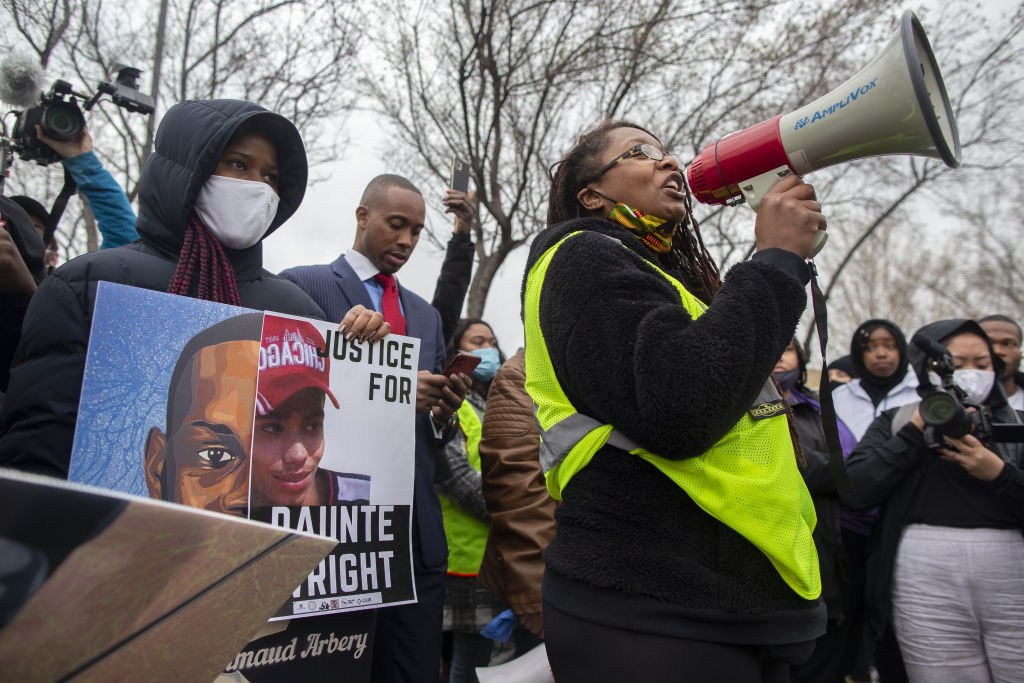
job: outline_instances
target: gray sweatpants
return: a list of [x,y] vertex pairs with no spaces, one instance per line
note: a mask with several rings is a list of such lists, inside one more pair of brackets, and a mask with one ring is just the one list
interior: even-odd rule
[[1013,530],[979,528],[965,529],[914,524],[906,527],[897,554],[892,589],[893,625],[911,683],[1019,683],[1024,681],[1024,537],[1019,529]]

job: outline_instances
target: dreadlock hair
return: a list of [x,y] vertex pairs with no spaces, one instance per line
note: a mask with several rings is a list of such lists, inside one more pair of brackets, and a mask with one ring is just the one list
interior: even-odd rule
[[[642,127],[629,121],[608,119],[580,136],[575,145],[564,157],[549,168],[548,175],[550,182],[547,222],[551,225],[583,216],[586,210],[579,201],[577,195],[593,178],[601,164],[601,154],[607,149],[609,132],[619,128],[633,128],[658,138]],[[720,271],[704,245],[697,222],[692,211],[692,202],[688,186],[684,180],[685,203],[686,213],[682,223],[676,231],[669,252],[659,256],[660,265],[681,273],[688,288],[707,304],[721,286]]]
[[[193,212],[186,227],[183,243],[175,273],[167,289],[169,293],[195,297],[201,299],[241,306],[235,273],[231,264],[217,239],[202,224]],[[195,294],[191,295],[193,273],[199,272],[199,281]]]

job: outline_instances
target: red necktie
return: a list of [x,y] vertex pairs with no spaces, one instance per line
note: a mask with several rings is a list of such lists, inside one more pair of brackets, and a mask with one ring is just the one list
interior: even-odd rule
[[384,320],[391,324],[391,333],[406,335],[406,321],[400,308],[397,284],[392,274],[379,273],[374,277],[383,287],[381,310]]

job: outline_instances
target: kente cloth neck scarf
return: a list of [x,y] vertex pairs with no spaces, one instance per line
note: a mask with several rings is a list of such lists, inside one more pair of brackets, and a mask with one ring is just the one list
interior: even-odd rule
[[678,222],[670,222],[665,219],[645,213],[618,202],[608,215],[608,219],[622,225],[636,234],[647,247],[659,254],[667,253],[671,247],[673,237],[678,226]]

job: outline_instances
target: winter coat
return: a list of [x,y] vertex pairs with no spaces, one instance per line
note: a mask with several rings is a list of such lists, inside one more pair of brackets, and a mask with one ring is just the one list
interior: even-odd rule
[[832,393],[836,414],[850,429],[858,439],[862,438],[873,421],[886,410],[893,409],[919,400],[916,388],[918,383],[916,375],[912,372],[907,372],[899,384],[892,388],[878,406],[874,406],[872,400],[860,385],[861,379],[854,379],[836,388]]
[[447,245],[446,252],[436,284],[431,305],[440,313],[443,338],[446,345],[449,343],[460,318],[467,291],[470,284],[475,253],[475,246],[469,235],[459,233],[452,236]]
[[[187,221],[200,189],[216,167],[222,152],[242,125],[267,136],[276,144],[280,171],[279,208],[267,235],[277,229],[299,206],[305,190],[308,169],[305,152],[299,133],[289,121],[254,104],[232,100],[182,101],[167,111],[157,133],[154,152],[148,159],[140,178],[138,229],[140,242],[86,254],[66,263],[40,285],[26,313],[21,340],[12,366],[9,390],[0,419],[0,465],[61,477],[67,476],[97,284],[106,281],[166,292],[176,268]],[[322,310],[295,285],[262,269],[262,244],[239,250],[224,250],[234,268],[242,306],[322,319]],[[195,275],[192,281],[195,289],[199,278]]]
[[[603,219],[578,219],[550,227],[533,241],[526,274],[546,251],[573,231],[584,231],[561,246],[549,264],[539,302],[539,322],[556,377],[577,412],[613,426],[642,447],[671,460],[703,454],[734,426],[755,400],[792,335],[806,303],[807,265],[797,255],[778,249],[765,250],[732,268],[708,310],[695,321],[683,306],[675,286],[644,262],[663,263],[626,229]],[[817,638],[825,629],[825,609],[820,600],[805,600],[789,588],[760,549],[701,509],[681,488],[649,462],[606,444],[566,487],[556,514],[557,534],[545,553],[544,600],[562,611],[591,622],[660,635],[733,643],[778,645],[802,643]],[[681,273],[665,270],[685,284]]]
[[[941,459],[926,447],[923,432],[909,421],[893,430],[893,421],[900,408],[884,411],[870,426],[847,461],[847,469],[853,494],[848,503],[859,507],[880,506],[880,515],[871,539],[868,564],[866,601],[871,629],[877,638],[883,633],[890,612],[890,590],[895,560],[902,532],[917,490],[928,468],[938,468],[967,485],[983,487],[995,504],[1006,506],[1024,524],[1024,447],[1018,444],[995,444],[989,447],[1007,462],[1002,471],[991,483],[969,477],[959,464]],[[938,341],[961,332],[973,332],[988,340],[979,326],[971,320],[949,320],[927,326],[918,332]],[[994,422],[1017,422],[1016,414],[1008,405],[1000,386],[996,383],[985,403],[993,411]],[[924,363],[923,353],[911,348],[911,363],[916,369]],[[998,378],[1003,363],[988,344]]]
[[539,433],[533,413],[533,402],[525,390],[525,354],[521,349],[499,369],[490,386],[479,451],[484,495],[492,525],[478,579],[483,585],[503,597],[517,615],[541,613],[542,609],[541,583],[544,570],[542,553],[555,535],[555,502],[548,493],[539,460]]

